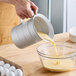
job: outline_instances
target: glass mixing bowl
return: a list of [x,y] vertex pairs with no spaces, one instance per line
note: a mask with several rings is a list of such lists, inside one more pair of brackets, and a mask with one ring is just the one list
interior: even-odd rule
[[37,49],[37,51],[40,57],[40,59],[42,63],[43,67],[53,72],[64,72],[74,70],[76,67],[76,48],[70,45],[62,44],[56,44],[57,49],[58,53],[58,57],[57,58],[56,53],[54,48],[52,44],[50,43],[43,43],[45,44],[41,44]]

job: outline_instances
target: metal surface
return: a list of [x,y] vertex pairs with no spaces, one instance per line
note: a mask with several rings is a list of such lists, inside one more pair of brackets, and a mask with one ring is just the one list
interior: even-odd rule
[[37,42],[41,40],[42,40],[37,33],[37,31],[38,31],[48,34],[52,39],[54,36],[54,31],[52,26],[46,17],[40,14],[35,15],[33,18],[32,18],[26,22],[24,23],[22,23],[12,29],[11,34],[12,39],[16,46],[20,48],[24,48]]

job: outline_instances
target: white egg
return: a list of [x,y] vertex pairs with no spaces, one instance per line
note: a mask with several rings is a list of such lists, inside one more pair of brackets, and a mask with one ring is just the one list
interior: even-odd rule
[[6,76],[10,76],[10,71],[7,75],[6,73]]
[[14,72],[11,71],[10,74],[10,76],[16,76]]
[[18,76],[17,70],[16,69],[15,74],[17,76]]
[[10,71],[6,73],[6,76],[10,76],[11,71],[10,73]]
[[5,76],[6,74],[5,75],[5,71],[4,67],[0,66],[0,70],[1,76]]
[[10,68],[10,64],[7,63],[2,67],[7,68],[9,69]]
[[6,76],[7,76],[10,71],[8,70],[10,69],[4,68]]
[[8,69],[11,71],[15,72],[16,69],[15,66],[12,66]]
[[18,76],[23,76],[23,73],[21,69],[17,69],[15,72],[15,75]]
[[0,61],[0,66],[3,66],[5,64],[4,61]]

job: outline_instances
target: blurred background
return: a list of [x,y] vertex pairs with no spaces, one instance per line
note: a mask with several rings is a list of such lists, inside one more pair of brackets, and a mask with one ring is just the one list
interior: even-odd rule
[[58,33],[69,32],[70,28],[74,27],[75,25],[76,27],[76,0],[32,0],[39,8],[39,13],[41,13],[45,15],[49,20],[52,24],[54,28],[55,33],[57,34]]
[[[30,0],[33,1],[39,8],[39,13],[40,13],[46,16],[49,20],[53,26],[55,34],[66,32],[69,32],[70,28],[74,27],[75,25],[76,27],[76,0]],[[6,3],[0,3],[0,45],[5,44],[12,43],[11,36],[10,31],[11,33],[12,28],[20,24],[20,20],[21,20],[19,16],[17,15],[16,10],[14,6],[15,5],[13,5]],[[26,21],[29,19],[24,19],[24,21]]]

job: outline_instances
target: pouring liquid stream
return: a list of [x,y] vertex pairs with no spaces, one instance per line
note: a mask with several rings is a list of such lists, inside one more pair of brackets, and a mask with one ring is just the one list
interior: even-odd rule
[[[45,68],[51,71],[56,72],[63,72],[71,70],[74,66],[74,62],[70,59],[57,59],[53,60],[55,59],[51,59],[49,60],[47,59],[43,61],[43,64]],[[54,40],[50,38],[47,34],[41,32],[37,32],[39,36],[43,39],[48,41],[51,42],[55,50],[56,56],[56,58],[59,58],[59,54],[56,46]]]
[[[58,53],[57,48],[53,39],[52,39],[46,34],[41,32],[37,32],[39,36],[43,39],[47,40],[47,41],[51,42],[54,47],[57,59],[59,56]],[[58,59],[56,62],[56,64],[60,64],[60,61]]]

